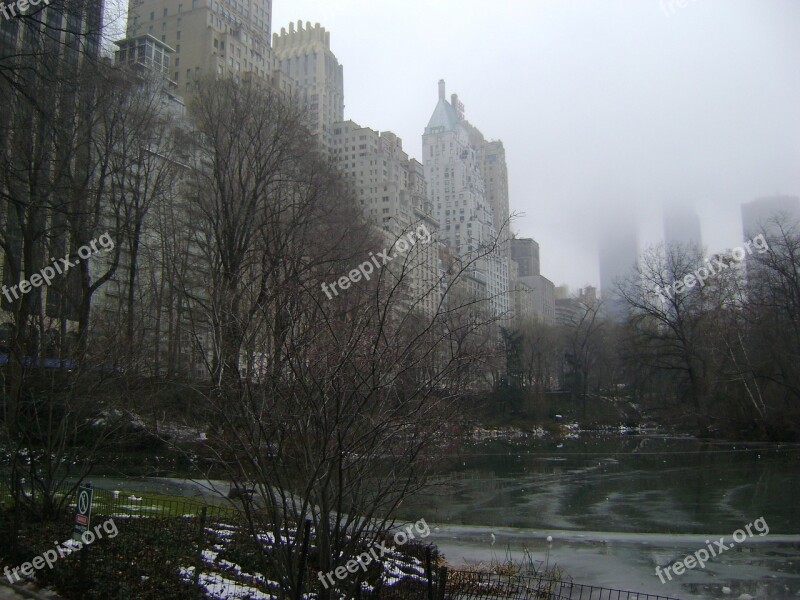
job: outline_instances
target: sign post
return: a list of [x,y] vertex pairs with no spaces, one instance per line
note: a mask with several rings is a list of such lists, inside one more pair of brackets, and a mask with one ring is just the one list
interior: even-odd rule
[[90,527],[91,512],[93,495],[93,489],[90,484],[80,485],[78,489],[74,527],[73,532],[73,541],[82,541],[82,536]]

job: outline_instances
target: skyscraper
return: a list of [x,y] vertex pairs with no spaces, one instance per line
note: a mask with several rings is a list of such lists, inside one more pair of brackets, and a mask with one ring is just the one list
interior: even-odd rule
[[273,34],[273,46],[278,70],[288,75],[297,82],[299,93],[298,101],[309,111],[311,130],[325,149],[331,149],[334,123],[343,121],[344,117],[343,69],[335,55],[330,48],[330,34],[318,23],[312,27],[309,21],[304,29],[302,21],[298,21],[296,30],[294,24],[290,22],[288,31],[282,27],[280,34]]
[[[485,251],[498,240],[498,226],[495,222],[495,212],[502,214],[502,207],[496,211],[487,197],[486,186],[482,170],[484,153],[471,142],[477,138],[476,130],[464,120],[464,105],[454,93],[449,103],[445,97],[445,82],[440,80],[437,104],[423,135],[423,163],[434,214],[440,225],[440,241],[448,245],[457,256],[475,259],[471,272],[477,285],[476,292],[489,298],[492,311],[495,315],[504,315],[509,308],[508,258],[500,245],[489,252]],[[507,193],[504,198],[498,195],[498,201],[507,203]],[[485,256],[475,258],[479,253]]]
[[618,293],[618,284],[623,282],[634,273],[638,258],[638,238],[636,229],[630,222],[619,218],[617,227],[612,230],[606,232],[600,244],[599,253],[599,263],[601,296],[605,313],[612,319],[622,320],[626,312],[626,306]]

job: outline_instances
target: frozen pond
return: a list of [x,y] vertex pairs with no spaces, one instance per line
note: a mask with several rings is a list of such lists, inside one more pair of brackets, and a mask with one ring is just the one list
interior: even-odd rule
[[[508,549],[519,559],[526,547],[533,559],[559,565],[575,582],[687,598],[737,598],[745,593],[761,600],[800,599],[800,446],[785,444],[732,444],[655,436],[582,434],[574,439],[547,438],[520,442],[492,441],[452,454],[435,479],[436,485],[426,494],[403,504],[399,516],[414,522],[422,517],[435,528],[428,540],[440,547],[449,561],[459,565],[505,559]],[[704,569],[694,568],[661,583],[654,567],[667,567],[724,536],[724,544],[731,544],[733,533],[763,517],[770,532],[761,537],[756,526],[741,544],[710,559]],[[93,484],[109,489],[119,488],[178,495],[219,498],[197,483],[185,479],[93,477]],[[214,482],[224,494],[228,486],[223,482]],[[551,547],[545,542],[548,535],[554,536]]]
[[[800,598],[800,445],[715,443],[655,436],[594,436],[585,434],[570,440],[543,439],[520,443],[492,441],[450,457],[449,463],[436,479],[437,487],[425,496],[403,506],[402,517],[436,522],[440,527],[431,537],[451,562],[458,564],[504,558],[508,548],[519,558],[525,546],[536,560],[546,560],[563,568],[577,582],[689,598],[736,598],[745,593],[760,599]],[[726,546],[733,542],[732,534],[762,517],[770,532],[762,537],[756,524],[742,542],[710,559],[704,569],[694,568],[661,582],[655,571],[710,545],[718,552],[714,541],[724,536]],[[548,553],[547,535],[554,537]]]

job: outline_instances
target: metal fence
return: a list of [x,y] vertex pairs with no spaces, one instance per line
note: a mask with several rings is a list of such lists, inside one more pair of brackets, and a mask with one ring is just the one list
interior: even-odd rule
[[[234,506],[213,505],[189,499],[154,499],[95,488],[92,506],[93,527],[113,519],[115,533],[109,528],[100,530],[106,534],[78,552],[58,558],[50,568],[36,570],[36,578],[41,584],[54,586],[64,598],[134,598],[138,600],[187,599],[265,599],[282,597],[278,584],[259,572],[261,546],[253,538],[240,511]],[[435,550],[407,547],[412,574],[408,577],[377,576],[378,585],[363,587],[353,598],[392,600],[487,600],[491,599],[518,600],[676,600],[663,596],[609,589],[544,578],[505,575],[449,569],[438,566]],[[12,497],[0,486],[0,562],[0,566],[17,566],[56,547],[71,537],[74,517],[74,498],[68,508],[58,520],[36,522],[21,518],[9,503]],[[319,581],[312,565],[303,568],[305,600],[317,598]]]
[[678,600],[665,596],[578,584],[570,581],[556,580],[545,577],[510,575],[500,575],[491,573],[456,570],[446,574],[447,579],[443,598],[450,600],[484,600],[488,599],[531,600]]

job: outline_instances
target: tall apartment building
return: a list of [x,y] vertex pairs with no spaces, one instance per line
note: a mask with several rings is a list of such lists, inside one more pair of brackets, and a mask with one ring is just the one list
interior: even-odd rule
[[332,148],[334,124],[344,120],[343,68],[330,48],[330,34],[318,23],[312,27],[309,21],[304,29],[302,21],[298,21],[296,30],[294,24],[290,22],[288,31],[282,27],[280,34],[273,34],[273,50],[275,54],[277,69],[297,82],[298,90],[298,100],[309,112],[311,130],[325,149]]
[[354,187],[358,202],[366,218],[382,230],[388,248],[400,237],[414,231],[428,232],[431,236],[425,241],[416,236],[417,242],[408,253],[402,253],[403,261],[390,266],[394,273],[403,264],[407,269],[406,278],[411,296],[419,301],[418,306],[425,314],[433,315],[440,297],[437,282],[439,278],[439,258],[437,237],[438,223],[431,213],[431,204],[427,196],[426,183],[422,165],[403,151],[401,139],[391,132],[379,132],[350,121],[334,123],[332,131],[330,151]]
[[[423,162],[434,214],[440,224],[440,240],[453,249],[454,253],[468,260],[485,252],[485,248],[495,243],[498,237],[493,208],[488,198],[482,168],[482,154],[470,140],[475,137],[474,128],[464,120],[464,107],[454,93],[449,103],[445,97],[445,84],[442,79],[439,83],[438,101],[423,135]],[[510,308],[508,262],[505,251],[498,247],[482,257],[475,259],[471,272],[475,292],[489,298],[492,312],[496,315],[505,315]]]
[[[170,77],[177,83],[179,93],[184,94],[198,78],[212,76],[234,77],[243,81],[258,80],[271,83],[273,79],[274,61],[269,43],[271,30],[272,0],[130,0],[127,24],[127,38],[137,38],[149,34],[174,50]],[[279,81],[285,89],[289,82]]]

